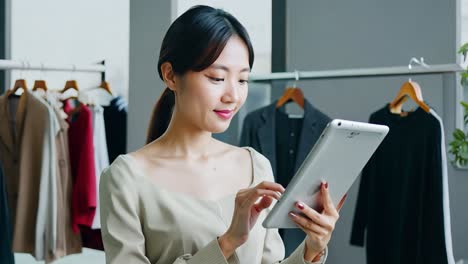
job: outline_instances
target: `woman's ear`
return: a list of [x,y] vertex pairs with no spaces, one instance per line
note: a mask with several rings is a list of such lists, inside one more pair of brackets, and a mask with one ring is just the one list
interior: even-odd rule
[[173,91],[176,91],[176,76],[173,70],[172,66],[170,62],[164,62],[161,66],[161,71],[163,79],[169,89]]

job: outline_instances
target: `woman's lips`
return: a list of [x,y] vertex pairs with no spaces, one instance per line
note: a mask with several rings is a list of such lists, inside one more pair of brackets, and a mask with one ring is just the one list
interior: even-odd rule
[[217,115],[223,119],[230,119],[232,117],[233,113],[233,111],[231,110],[214,110],[214,111]]

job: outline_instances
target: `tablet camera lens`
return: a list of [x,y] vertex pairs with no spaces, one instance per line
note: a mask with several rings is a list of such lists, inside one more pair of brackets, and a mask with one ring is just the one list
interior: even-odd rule
[[339,121],[338,126],[341,126],[341,122],[340,123]]

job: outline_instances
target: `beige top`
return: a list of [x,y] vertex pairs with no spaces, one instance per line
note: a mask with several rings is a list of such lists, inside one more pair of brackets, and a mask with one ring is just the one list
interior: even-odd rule
[[[130,155],[121,155],[101,175],[100,193],[102,233],[107,263],[138,264],[142,263],[165,264],[272,264],[276,263],[291,264],[304,264],[304,242],[284,261],[284,246],[277,229],[265,229],[261,224],[271,208],[263,211],[251,231],[247,242],[237,249],[233,255],[226,260],[218,244],[217,237],[222,235],[230,225],[234,209],[235,194],[228,195],[216,201],[202,200],[185,194],[173,192],[159,187],[136,167]],[[274,181],[270,163],[265,157],[251,148],[246,148],[250,151],[253,167],[253,179],[250,187],[254,186],[262,181]],[[326,253],[322,258],[319,263],[325,263]]]

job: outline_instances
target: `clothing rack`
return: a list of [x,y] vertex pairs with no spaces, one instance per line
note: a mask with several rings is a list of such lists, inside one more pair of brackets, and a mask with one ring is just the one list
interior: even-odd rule
[[[269,82],[277,80],[303,80],[353,78],[374,77],[397,76],[411,76],[431,74],[442,74],[442,87],[457,87],[456,89],[448,89],[448,96],[449,100],[444,104],[444,112],[453,111],[449,108],[455,108],[455,116],[447,116],[445,122],[448,123],[455,123],[456,128],[465,129],[463,116],[464,112],[459,103],[464,99],[463,90],[458,87],[460,81],[460,76],[456,74],[465,70],[458,64],[440,64],[428,65],[424,63],[423,58],[419,61],[412,58],[408,66],[379,67],[373,68],[366,68],[344,69],[334,70],[312,71],[281,72],[265,74],[254,74],[250,75],[249,80],[253,82]],[[420,65],[412,65],[412,61],[417,63]],[[457,164],[455,168],[461,168]]]
[[344,69],[336,70],[310,71],[282,72],[264,74],[253,74],[248,78],[252,81],[257,82],[266,82],[276,80],[295,80],[326,79],[347,78],[370,77],[389,76],[408,75],[437,74],[456,73],[464,70],[459,64],[442,64],[438,65],[431,65],[427,67],[421,66],[415,66],[411,67],[405,66],[381,67],[371,68]]
[[98,72],[105,73],[106,68],[103,61],[98,64],[94,65],[77,65],[73,64],[67,65],[58,64],[40,63],[31,63],[27,61],[13,60],[0,60],[0,70],[28,70],[51,71],[59,71],[82,72]]

